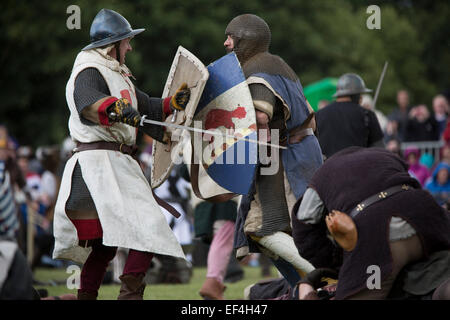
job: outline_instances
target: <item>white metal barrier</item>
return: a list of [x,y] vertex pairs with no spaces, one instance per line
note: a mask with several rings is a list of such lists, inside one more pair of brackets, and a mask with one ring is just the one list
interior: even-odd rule
[[442,140],[439,141],[431,141],[409,142],[403,142],[400,144],[400,148],[402,152],[402,153],[408,148],[414,147],[419,149],[421,155],[425,153],[431,154],[434,158],[434,163],[436,163],[440,162],[440,150],[442,146],[446,143]]

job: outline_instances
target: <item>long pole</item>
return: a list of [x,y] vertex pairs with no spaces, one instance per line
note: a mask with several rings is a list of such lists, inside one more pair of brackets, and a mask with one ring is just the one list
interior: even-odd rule
[[377,108],[376,107],[376,104],[379,94],[381,87],[386,71],[388,64],[388,62],[386,61],[383,68],[378,84],[376,90],[373,103],[373,109]]
[[31,205],[27,204],[27,258],[29,265],[30,263],[31,266],[34,255],[34,237],[35,231],[34,233],[35,227],[35,213],[33,209],[32,211]]

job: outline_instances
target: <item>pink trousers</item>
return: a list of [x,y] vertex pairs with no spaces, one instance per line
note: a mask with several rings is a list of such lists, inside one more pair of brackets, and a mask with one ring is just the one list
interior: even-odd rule
[[233,247],[233,243],[235,223],[232,221],[226,221],[218,230],[214,235],[208,254],[207,263],[207,278],[214,278],[220,282],[223,283],[230,257]]

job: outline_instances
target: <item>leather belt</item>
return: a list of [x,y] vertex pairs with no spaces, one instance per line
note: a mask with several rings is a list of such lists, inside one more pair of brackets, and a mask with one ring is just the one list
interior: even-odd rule
[[[111,142],[101,141],[96,142],[86,143],[77,142],[77,146],[72,150],[72,154],[73,153],[91,150],[107,150],[118,151],[122,153],[127,154],[133,157],[137,162],[138,160],[136,156],[138,149],[139,148],[135,145],[130,146],[122,143]],[[182,215],[174,208],[160,198],[155,194],[152,188],[152,193],[154,198],[160,207],[161,206],[174,216],[174,217],[178,218]]]
[[315,122],[314,121],[315,117],[315,113],[311,112],[305,120],[300,126],[293,128],[289,131],[289,144],[296,144],[301,142],[305,137],[310,135],[314,135]]
[[414,188],[410,186],[405,184],[404,184],[401,185],[393,186],[370,197],[361,202],[350,212],[350,217],[354,218],[360,213],[368,207],[373,204],[377,202],[387,198],[393,195],[403,191],[407,191]]
[[135,145],[130,146],[122,143],[101,141],[96,142],[86,143],[77,142],[77,146],[73,149],[73,153],[90,150],[99,150],[97,149],[106,150],[118,151],[131,156],[135,156],[139,148]]
[[310,135],[314,135],[314,132],[312,128],[307,128],[297,131],[295,131],[289,134],[289,144],[293,144],[300,143],[305,137]]

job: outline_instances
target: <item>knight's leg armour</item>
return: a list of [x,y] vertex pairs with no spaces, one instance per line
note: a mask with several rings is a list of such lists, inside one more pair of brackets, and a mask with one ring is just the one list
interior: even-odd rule
[[314,270],[314,266],[309,262],[300,256],[297,249],[291,236],[283,232],[275,232],[274,234],[255,239],[260,245],[274,253],[282,258],[294,266],[302,277],[306,274]]

